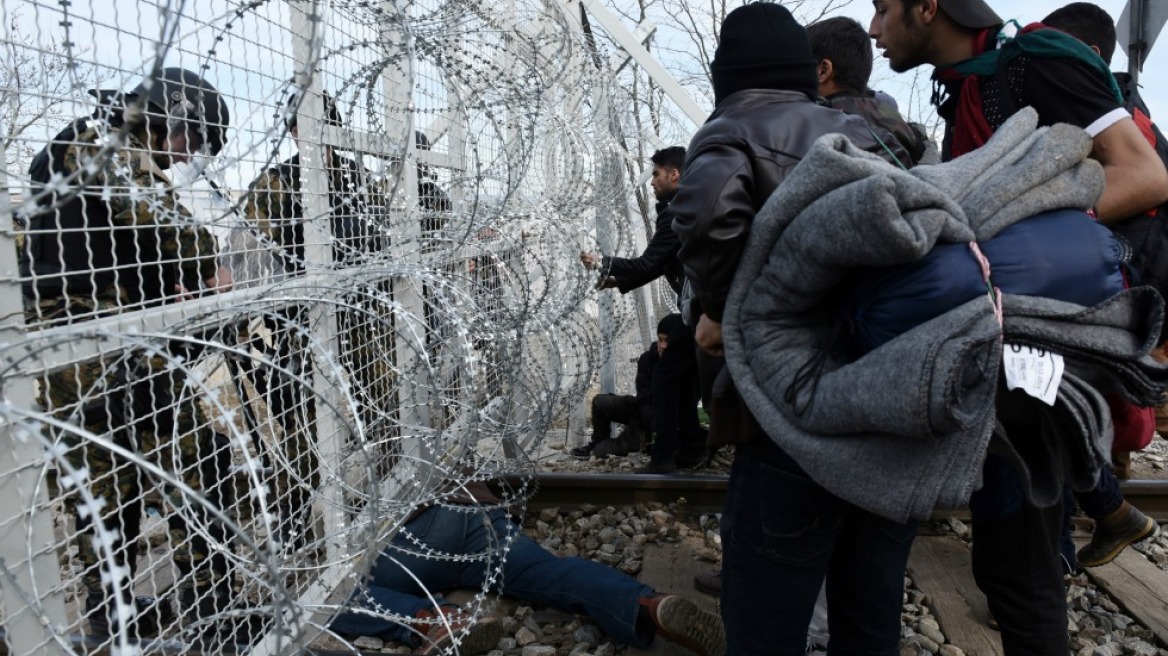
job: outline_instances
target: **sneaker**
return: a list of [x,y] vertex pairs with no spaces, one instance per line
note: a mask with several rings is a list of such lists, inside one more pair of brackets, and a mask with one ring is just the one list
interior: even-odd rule
[[594,444],[590,443],[589,444],[579,447],[571,449],[569,453],[572,457],[585,460],[591,457],[594,448]]
[[1094,533],[1089,544],[1080,549],[1077,555],[1080,567],[1097,567],[1111,562],[1129,545],[1154,535],[1158,530],[1155,522],[1125,500],[1121,507],[1106,517],[1097,520]]
[[673,642],[701,656],[725,656],[726,644],[724,628],[720,616],[700,609],[697,605],[682,597],[675,595],[656,594],[640,599],[640,604],[646,608],[658,635],[669,642]]
[[715,572],[711,572],[695,575],[693,580],[695,589],[706,594],[718,597],[720,596],[722,587],[722,575],[720,571]]
[[[459,654],[465,656],[474,656],[487,653],[495,648],[505,632],[503,623],[492,617],[483,617],[474,622],[472,616],[447,608],[444,614],[446,621],[430,625],[423,638],[423,645],[414,650],[413,654],[424,656],[435,656],[449,654]],[[438,618],[438,613],[423,611],[418,614],[419,618]]]
[[655,462],[652,461],[643,467],[637,469],[635,473],[640,474],[653,474],[658,475],[671,474],[677,472],[678,466],[675,461]]

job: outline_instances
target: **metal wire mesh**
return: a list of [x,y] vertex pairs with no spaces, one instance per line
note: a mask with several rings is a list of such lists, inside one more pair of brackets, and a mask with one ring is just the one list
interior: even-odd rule
[[[116,651],[197,649],[214,654],[245,643],[256,653],[296,653],[320,637],[387,540],[415,511],[442,497],[450,484],[532,471],[528,455],[582,397],[603,357],[614,359],[600,332],[631,327],[637,310],[629,300],[598,309],[575,255],[597,239],[616,252],[633,246],[622,144],[607,95],[611,81],[595,67],[570,14],[540,0],[379,2],[116,0],[107,4],[2,0],[4,63],[0,78],[0,228],[8,245],[0,245],[0,368],[5,392],[0,411],[8,444],[0,473],[0,580],[5,640],[13,653],[71,653],[105,644]],[[497,567],[466,610],[481,613]],[[504,503],[523,503],[528,487],[503,491]],[[432,558],[458,560],[465,554],[428,553]]]

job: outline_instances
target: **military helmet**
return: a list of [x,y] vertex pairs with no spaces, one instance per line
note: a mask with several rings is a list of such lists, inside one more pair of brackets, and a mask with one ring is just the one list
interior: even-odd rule
[[139,98],[145,103],[146,120],[155,124],[165,124],[168,132],[180,126],[196,131],[209,148],[212,155],[218,154],[224,145],[230,118],[226,104],[215,87],[198,75],[184,68],[171,67],[161,69],[153,79],[148,78],[127,94],[127,98]]

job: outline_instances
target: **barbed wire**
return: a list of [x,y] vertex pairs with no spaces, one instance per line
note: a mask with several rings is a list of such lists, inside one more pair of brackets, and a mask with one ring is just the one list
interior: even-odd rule
[[[601,333],[591,277],[575,261],[602,234],[617,250],[632,243],[622,145],[601,105],[611,78],[594,67],[569,16],[541,0],[486,4],[478,0],[175,2],[116,1],[100,7],[29,0],[1,0],[2,13],[15,19],[0,40],[12,50],[61,58],[71,96],[50,95],[8,76],[5,92],[85,119],[67,133],[46,118],[9,137],[26,152],[43,152],[44,178],[22,160],[3,170],[0,208],[4,229],[0,378],[8,393],[0,411],[12,449],[0,472],[12,497],[1,497],[3,623],[12,652],[81,651],[103,644],[120,654],[182,644],[210,654],[249,644],[255,653],[299,653],[311,644],[352,644],[328,627],[336,613],[352,611],[406,625],[421,639],[437,621],[362,602],[359,589],[391,538],[429,560],[485,563],[487,574],[463,611],[472,618],[488,612],[513,535],[493,535],[486,553],[452,553],[434,549],[403,528],[422,508],[451,503],[451,493],[511,473],[522,483],[498,490],[499,500],[458,508],[476,514],[523,507],[532,490],[533,457],[548,431],[566,421],[614,346]],[[232,123],[217,159],[208,115],[219,96]],[[631,301],[616,302],[614,330],[626,333],[635,316]],[[166,82],[181,67],[210,86]],[[205,148],[194,152],[177,149],[179,130]],[[50,50],[37,35],[46,29],[61,37]],[[101,79],[121,88],[85,95]],[[422,585],[423,597],[436,606],[443,597]]]

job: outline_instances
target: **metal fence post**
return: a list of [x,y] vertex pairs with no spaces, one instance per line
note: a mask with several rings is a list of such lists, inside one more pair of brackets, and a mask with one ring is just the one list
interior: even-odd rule
[[[14,655],[65,653],[51,638],[67,634],[68,623],[47,486],[43,476],[47,466],[46,452],[39,440],[9,419],[0,427],[0,450],[7,454],[0,478],[0,588],[3,592],[4,622],[11,651]],[[17,270],[14,216],[15,208],[11,203],[4,161],[0,161],[0,280],[0,350],[7,350],[24,338],[22,291]],[[18,408],[35,408],[36,379],[22,375],[2,378],[3,403]]]

